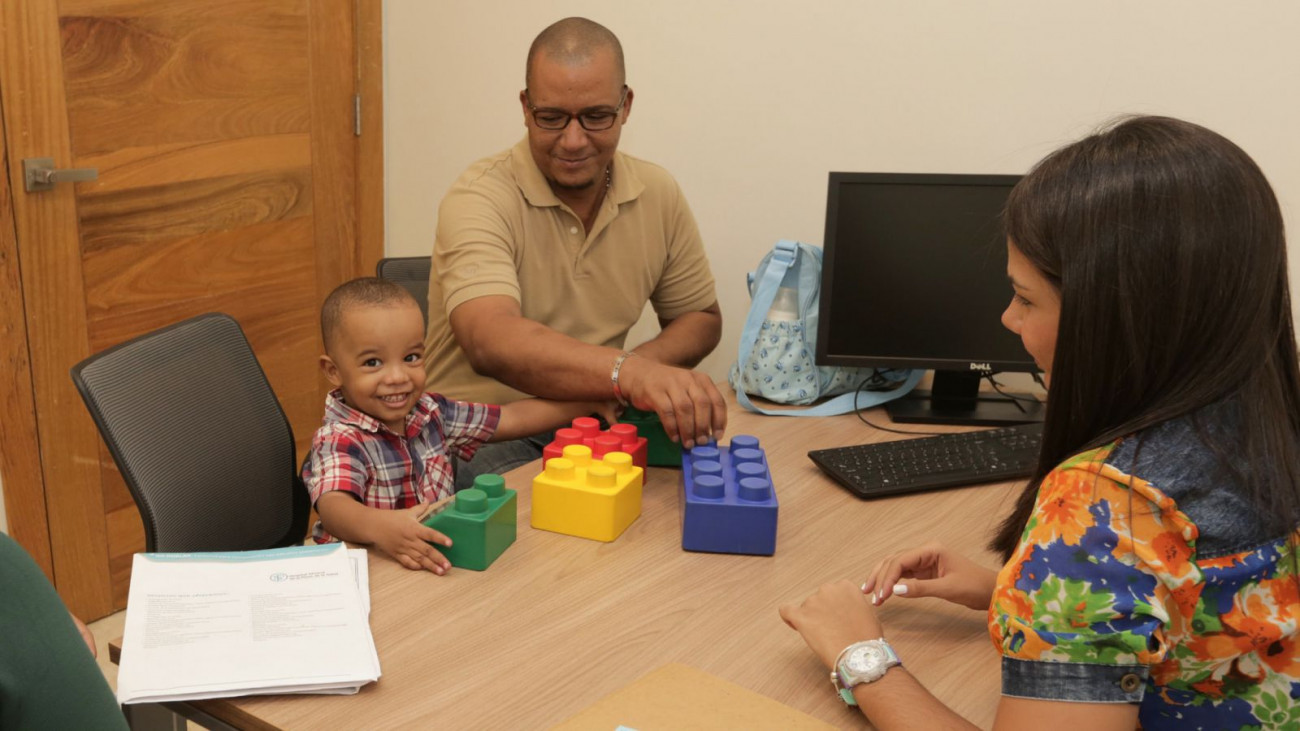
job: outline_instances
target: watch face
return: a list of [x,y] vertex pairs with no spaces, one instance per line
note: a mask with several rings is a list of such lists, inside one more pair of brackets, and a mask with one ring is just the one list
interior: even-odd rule
[[873,645],[868,645],[856,648],[846,656],[845,664],[849,670],[856,674],[870,673],[881,668],[887,660],[886,654],[880,647]]

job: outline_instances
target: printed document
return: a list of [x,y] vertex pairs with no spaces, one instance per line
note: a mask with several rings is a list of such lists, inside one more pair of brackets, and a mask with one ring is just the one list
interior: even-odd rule
[[119,703],[153,702],[275,693],[352,693],[381,675],[369,624],[369,593],[365,550],[330,544],[244,552],[176,554],[142,553],[134,556],[117,689]]

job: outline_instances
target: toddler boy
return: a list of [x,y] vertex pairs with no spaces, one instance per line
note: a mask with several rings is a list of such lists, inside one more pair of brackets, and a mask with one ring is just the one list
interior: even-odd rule
[[483,442],[513,439],[566,425],[572,418],[603,409],[603,404],[527,399],[502,406],[456,401],[424,390],[424,319],[415,299],[398,284],[377,278],[361,278],[342,284],[328,296],[322,308],[321,327],[326,353],[320,357],[320,369],[335,388],[327,397],[323,426],[316,432],[302,475],[320,519],[312,531],[318,544],[339,539],[373,546],[408,568],[443,574],[451,565],[429,542],[450,546],[450,538],[418,522],[426,506],[453,492],[452,455],[468,461]]

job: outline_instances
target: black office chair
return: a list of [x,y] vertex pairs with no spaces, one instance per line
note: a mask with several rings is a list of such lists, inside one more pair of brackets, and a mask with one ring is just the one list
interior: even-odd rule
[[376,276],[397,283],[409,291],[415,298],[425,316],[426,324],[428,315],[428,289],[431,270],[431,256],[421,257],[397,257],[380,259],[376,268]]
[[305,539],[310,501],[296,468],[294,442],[289,423],[238,323],[226,314],[209,313],[154,331],[87,358],[72,368],[71,374],[141,513],[149,552],[185,552],[265,549],[299,544]]

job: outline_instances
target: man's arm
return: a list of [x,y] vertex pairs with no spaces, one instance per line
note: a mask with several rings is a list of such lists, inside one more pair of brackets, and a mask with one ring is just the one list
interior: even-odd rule
[[[524,317],[517,301],[508,296],[484,296],[462,303],[449,314],[451,330],[476,372],[528,393],[557,400],[608,400],[614,395],[611,374],[619,349],[587,344]],[[720,393],[706,375],[679,366],[696,363],[718,343],[722,319],[715,303],[710,308],[673,319],[656,338],[636,348],[637,356],[625,360],[620,370],[620,391],[635,406],[658,413],[668,435],[688,447],[710,438],[720,438],[726,426],[726,405]]]
[[693,368],[718,345],[722,330],[722,315],[717,301],[700,311],[686,313],[674,319],[659,318],[661,332],[653,338],[635,347],[635,351],[640,355],[662,363],[689,368]]

